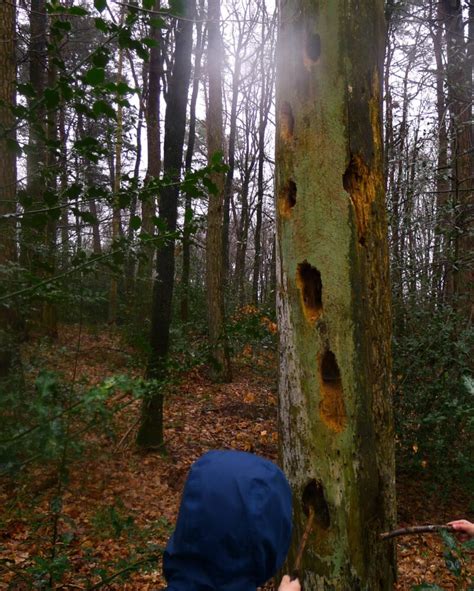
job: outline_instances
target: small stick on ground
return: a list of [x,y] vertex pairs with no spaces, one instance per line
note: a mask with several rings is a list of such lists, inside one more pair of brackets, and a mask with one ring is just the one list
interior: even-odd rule
[[424,525],[420,526],[415,526],[403,528],[380,534],[380,539],[385,540],[400,536],[411,535],[423,534],[430,533],[437,533],[441,530],[453,531],[452,527],[448,525]]

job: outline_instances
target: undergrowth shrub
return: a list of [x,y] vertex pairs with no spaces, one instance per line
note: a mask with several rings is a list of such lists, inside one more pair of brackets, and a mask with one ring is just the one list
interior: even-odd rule
[[448,492],[450,482],[462,483],[472,488],[472,473],[474,410],[474,385],[471,372],[471,353],[474,349],[474,332],[471,327],[461,324],[459,317],[448,306],[435,310],[415,310],[408,314],[404,330],[395,335],[393,350],[395,420],[397,436],[398,466],[403,470],[426,472]]

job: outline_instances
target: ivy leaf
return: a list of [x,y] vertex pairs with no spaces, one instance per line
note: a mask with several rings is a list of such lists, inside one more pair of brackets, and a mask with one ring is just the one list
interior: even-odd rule
[[107,5],[107,0],[94,0],[94,5],[95,7],[99,12],[103,12],[105,9]]
[[101,48],[94,52],[91,58],[92,64],[97,67],[101,68],[105,68],[109,61],[110,57],[110,53],[108,49],[104,48]]
[[146,37],[141,40],[144,45],[150,48],[158,45],[158,43],[155,39],[148,37]]
[[8,151],[16,153],[20,157],[22,153],[22,150],[18,142],[15,140],[11,138],[6,138],[5,140],[5,144]]
[[130,222],[130,227],[134,230],[138,230],[141,226],[141,218],[138,216],[135,215],[131,217]]
[[157,17],[154,17],[150,19],[150,26],[157,29],[166,28],[167,26],[165,20],[161,18]]
[[37,95],[33,87],[30,83],[26,83],[24,84],[18,84],[17,86],[18,92],[25,96],[29,98],[33,98]]
[[97,221],[96,217],[89,211],[84,211],[76,210],[78,211],[73,212],[85,222],[85,223],[92,224],[96,223]]
[[115,119],[116,115],[114,110],[111,105],[104,100],[99,100],[95,101],[93,105],[92,110],[95,116],[103,115],[110,118]]
[[88,12],[85,8],[76,6],[77,7],[70,7],[68,10],[69,14],[77,16],[84,16],[88,15]]
[[88,84],[95,87],[103,83],[105,79],[105,70],[101,67],[94,67],[87,72],[84,77],[84,81]]
[[50,88],[46,88],[44,92],[44,98],[45,104],[48,109],[52,109],[58,106],[60,102],[60,95],[57,89]]
[[109,26],[107,22],[103,19],[98,17],[94,19],[95,27],[99,30],[107,34],[109,30]]

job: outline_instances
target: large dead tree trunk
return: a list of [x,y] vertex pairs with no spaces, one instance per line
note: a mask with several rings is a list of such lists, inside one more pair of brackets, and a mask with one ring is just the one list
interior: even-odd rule
[[[301,538],[309,505],[315,509],[316,523],[303,559],[303,584],[312,591],[392,590],[394,581],[394,546],[380,544],[379,533],[393,526],[395,517],[394,460],[394,439],[390,398],[390,291],[384,196],[381,126],[381,83],[385,25],[382,0],[362,0],[355,4],[339,0],[319,4],[298,0],[291,0],[282,7],[277,68],[277,181],[278,237],[277,262],[280,347],[279,413],[282,463],[294,491],[296,540]],[[296,554],[296,544],[289,552],[290,569]]]

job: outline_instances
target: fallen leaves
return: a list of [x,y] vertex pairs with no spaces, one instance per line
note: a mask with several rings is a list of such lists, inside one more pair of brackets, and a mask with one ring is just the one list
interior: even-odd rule
[[[206,450],[218,448],[229,448],[255,452],[273,460],[277,458],[278,435],[276,426],[277,402],[275,390],[276,363],[267,350],[265,359],[260,360],[266,371],[253,359],[254,352],[249,345],[237,367],[233,384],[211,384],[202,368],[193,368],[165,399],[165,427],[166,455],[152,454],[144,455],[136,450],[134,442],[140,409],[139,401],[132,400],[116,418],[116,442],[113,446],[106,436],[91,437],[84,455],[69,466],[69,480],[62,493],[62,516],[57,525],[59,539],[67,546],[68,567],[63,578],[63,588],[84,589],[87,578],[95,583],[121,569],[123,565],[143,560],[143,553],[165,545],[176,519],[181,493],[190,465]],[[35,557],[48,555],[51,551],[52,527],[50,501],[57,487],[57,479],[50,467],[34,468],[13,492],[6,481],[0,490],[0,558],[1,570],[0,589],[29,589],[22,577],[27,568],[34,566]],[[117,333],[83,331],[77,356],[78,330],[73,327],[63,327],[58,342],[42,348],[40,365],[59,372],[67,378],[72,378],[77,359],[76,378],[92,385],[118,372],[138,377],[140,369],[137,363],[129,363],[135,352],[123,344]],[[398,541],[399,580],[394,588],[398,591],[409,591],[413,585],[426,581],[439,584],[448,591],[454,591],[456,587],[444,564],[442,543],[437,536],[419,536]],[[452,499],[442,512],[433,500],[430,504],[421,484],[403,480],[399,493],[399,502],[403,512],[400,523],[441,522],[464,513],[463,500]],[[106,589],[153,591],[164,587],[160,562],[147,565],[148,571],[132,572],[128,580],[110,579]],[[26,358],[32,355],[34,345],[29,343],[24,352]]]

